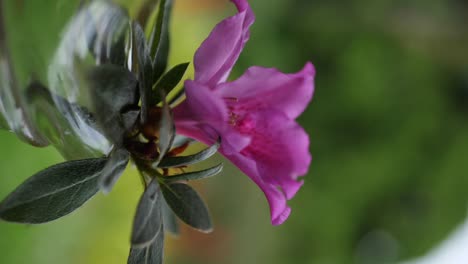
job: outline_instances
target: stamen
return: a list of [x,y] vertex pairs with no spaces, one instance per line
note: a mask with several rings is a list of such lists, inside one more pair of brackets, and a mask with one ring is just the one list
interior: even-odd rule
[[229,113],[229,124],[232,124],[230,125],[234,126],[236,125],[238,120],[240,116],[231,111]]

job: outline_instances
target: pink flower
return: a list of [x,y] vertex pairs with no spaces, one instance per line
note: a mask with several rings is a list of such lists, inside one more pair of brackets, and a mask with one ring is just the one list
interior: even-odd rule
[[197,51],[194,58],[195,79],[185,81],[186,100],[173,110],[178,133],[198,140],[207,144],[213,144],[220,135],[221,145],[220,152],[247,175],[263,190],[270,206],[272,225],[282,224],[288,217],[291,211],[287,204],[287,200],[291,199],[304,183],[297,178],[307,173],[311,160],[308,135],[294,120],[302,113],[312,98],[314,71],[313,65],[308,62],[300,72],[292,74],[284,74],[275,69],[258,67],[251,67],[237,80],[230,82],[225,81],[249,37],[249,27],[254,21],[254,15],[246,0],[231,0],[237,7],[239,13],[222,21],[214,29]]

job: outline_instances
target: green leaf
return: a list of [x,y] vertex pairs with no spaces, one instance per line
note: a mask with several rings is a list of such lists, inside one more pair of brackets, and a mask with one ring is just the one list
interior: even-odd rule
[[172,116],[171,110],[165,99],[165,96],[163,96],[163,104],[161,113],[161,117],[159,131],[159,137],[158,141],[159,155],[158,159],[154,162],[154,166],[157,166],[162,159],[167,153],[170,149],[174,140],[175,136],[175,125]]
[[165,231],[169,231],[172,235],[177,236],[180,234],[180,229],[178,221],[176,216],[165,200],[166,199],[163,199],[162,212],[163,220],[163,224]]
[[184,222],[190,226],[202,232],[207,233],[213,231],[212,222],[207,207],[196,191],[187,184],[179,183],[171,183],[161,186],[163,194],[168,204],[175,214]]
[[166,182],[167,182],[188,181],[206,178],[214,176],[221,172],[223,168],[223,164],[221,163],[214,167],[205,170],[186,173],[173,176],[166,177],[164,178]]
[[176,92],[169,101],[169,105],[173,106],[183,99],[183,98],[185,95],[185,87],[181,87],[183,88]]
[[161,231],[162,221],[161,209],[162,205],[162,197],[158,182],[155,178],[148,186],[141,198],[138,206],[133,225],[131,242],[133,248],[141,248],[148,247],[156,238]]
[[153,241],[148,245],[144,247],[133,247],[131,248],[127,264],[162,264],[163,262],[164,239],[164,235],[163,226],[161,225],[157,235]]
[[220,144],[219,140],[218,142],[206,149],[202,151],[192,155],[186,156],[166,157],[162,159],[158,166],[160,168],[168,168],[186,166],[200,162],[205,160],[209,158],[215,154],[219,148]]
[[185,73],[189,64],[190,63],[183,63],[178,65],[177,65],[167,72],[153,87],[152,100],[151,104],[155,105],[161,101],[160,91],[164,91],[164,94],[168,95],[177,85],[181,80]]
[[[145,31],[146,32],[149,27],[153,28],[155,26],[153,25],[148,25],[149,23],[153,23],[154,25],[154,21],[150,21],[151,18],[154,17],[154,12],[155,14],[157,3],[158,5],[159,0],[144,0],[137,2],[136,6],[139,6],[136,13],[135,19],[140,25],[144,25]],[[131,4],[129,5],[133,8],[136,4]]]
[[133,39],[136,51],[136,55],[139,75],[139,87],[141,103],[141,122],[144,123],[147,121],[148,115],[148,111],[150,106],[150,102],[152,90],[153,78],[153,66],[151,58],[149,53],[149,49],[147,45],[145,35],[143,30],[139,24],[135,22],[133,25]]
[[99,158],[97,159],[91,159],[71,161],[52,166],[32,176],[22,184],[3,201],[0,205],[0,218],[6,221],[12,222],[36,224],[48,222],[64,216],[72,212],[81,206],[98,191],[98,182],[101,172],[108,160],[107,158]]
[[105,193],[109,193],[126,168],[130,158],[130,153],[126,150],[122,148],[116,148],[110,153],[108,161],[102,171],[99,183],[100,189]]
[[122,111],[128,108],[133,108],[138,105],[137,86],[137,81],[134,75],[123,67],[108,64],[94,67],[88,74],[92,102],[97,121],[101,128],[109,139],[118,146],[122,145],[123,138],[126,132],[125,124],[123,124],[121,116]]
[[155,80],[158,80],[159,78],[164,72],[167,66],[169,49],[169,25],[170,15],[172,7],[172,0],[161,0],[160,2],[158,16],[150,38],[150,53],[153,60],[153,65]]

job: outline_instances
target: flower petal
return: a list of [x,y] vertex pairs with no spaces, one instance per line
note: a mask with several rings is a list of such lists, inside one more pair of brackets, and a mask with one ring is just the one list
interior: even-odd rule
[[213,144],[221,135],[221,149],[226,153],[240,152],[243,149],[250,143],[250,138],[237,132],[228,125],[227,114],[228,113],[225,102],[216,91],[212,91],[206,86],[197,82],[188,80],[185,83],[186,100],[173,109],[177,133],[195,139],[208,145]]
[[238,153],[248,146],[251,142],[251,138],[247,135],[243,135],[231,128],[227,127],[221,134],[221,139],[222,137],[220,152],[224,153],[228,155]]
[[206,144],[213,144],[217,139],[219,131],[223,129],[223,125],[227,122],[227,110],[224,102],[219,95],[212,91],[206,86],[194,81],[187,80],[185,83],[185,87],[186,99],[180,104],[173,109],[175,125],[176,125],[177,133],[196,139]]
[[268,109],[274,109],[285,113],[289,118],[294,119],[298,117],[305,109],[312,98],[314,87],[313,81],[315,73],[314,66],[308,62],[300,72],[292,74],[285,74],[273,68],[251,67],[237,80],[232,82],[222,84],[217,88],[224,97],[233,98],[237,100],[232,102],[239,112],[256,112]]
[[306,132],[295,121],[290,119],[280,112],[272,111],[266,111],[250,115],[250,117],[255,123],[255,128],[247,133],[252,139],[248,147],[242,151],[242,154],[256,162],[258,172],[264,181],[279,187],[284,191],[287,199],[291,199],[295,194],[302,184],[302,182],[297,182],[298,177],[306,174],[311,162],[311,156],[309,150],[309,138]]
[[[254,23],[255,19],[255,17],[253,11],[250,6],[247,0],[231,0],[236,6],[238,10],[238,12],[242,12],[245,11],[246,13],[246,17],[244,23],[244,30],[247,31],[248,31],[248,28]],[[248,34],[248,32],[246,32],[244,33]]]
[[213,30],[205,41],[201,45],[195,54],[194,60],[195,74],[195,80],[213,87],[217,84],[226,80],[246,43],[249,38],[249,29],[254,20],[253,12],[245,0],[233,0],[239,10],[239,13],[220,22]]
[[294,121],[281,112],[275,111],[263,111],[258,113],[252,113],[246,116],[243,120],[239,121],[236,127],[240,133],[251,138],[250,144],[239,153],[226,153],[221,150],[221,153],[235,164],[261,188],[265,194],[270,206],[272,222],[275,226],[282,223],[288,218],[291,210],[287,205],[286,201],[292,198],[297,192],[303,184],[303,181],[297,181],[298,177],[307,173],[311,160],[311,156],[309,152],[309,139],[307,133]]
[[262,178],[258,173],[255,162],[239,153],[229,155],[223,155],[227,158],[235,165],[245,174],[251,178],[261,189],[264,193],[267,199],[270,208],[271,220],[272,225],[279,225],[283,223],[290,215],[291,209],[287,206],[286,201],[284,194],[280,191],[274,186],[265,182]]

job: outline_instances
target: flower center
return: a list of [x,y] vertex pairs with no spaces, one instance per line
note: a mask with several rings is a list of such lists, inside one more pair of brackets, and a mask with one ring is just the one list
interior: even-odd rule
[[240,114],[235,112],[234,110],[230,108],[229,111],[229,124],[233,127],[239,132],[243,134],[250,134],[252,130],[256,129],[255,128],[255,122],[253,118],[248,114],[244,113],[243,115]]
[[255,122],[251,116],[240,106],[238,98],[234,97],[225,97],[224,99],[226,103],[228,110],[228,123],[237,130],[241,133],[245,134],[249,134],[255,127]]
[[234,113],[235,112],[231,109],[229,109],[229,124],[234,127],[236,127],[240,117],[238,114]]

